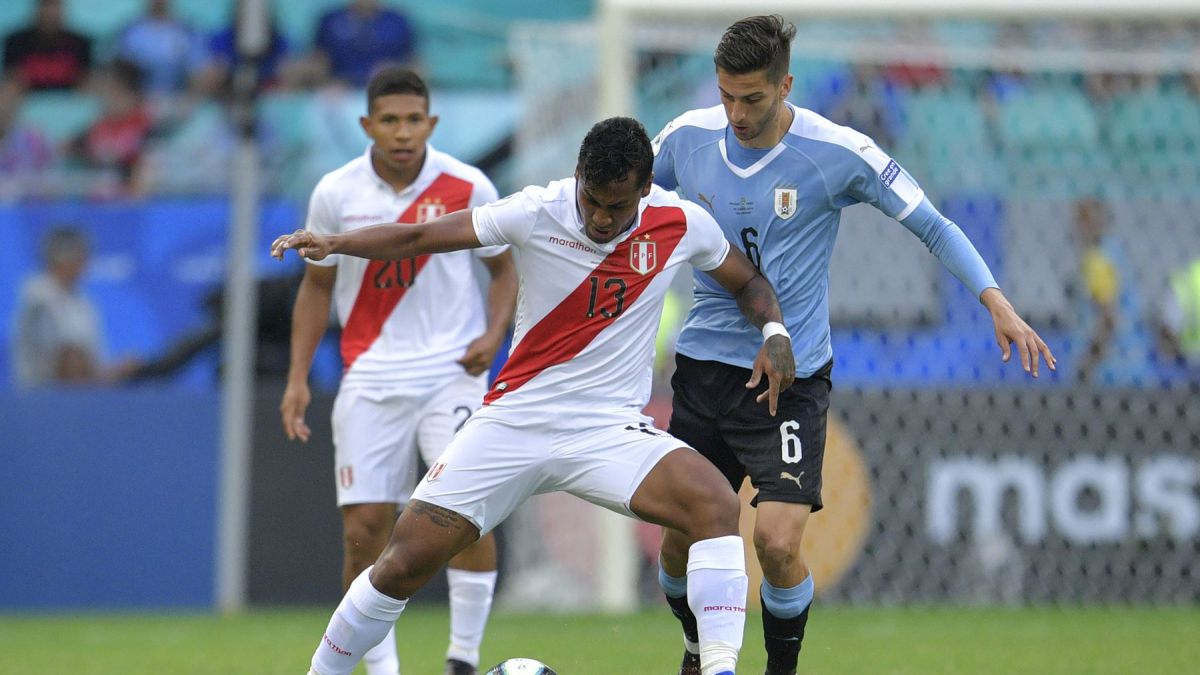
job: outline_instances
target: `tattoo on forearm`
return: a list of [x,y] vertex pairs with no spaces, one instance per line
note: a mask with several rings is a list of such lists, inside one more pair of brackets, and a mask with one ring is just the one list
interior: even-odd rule
[[450,530],[463,530],[470,526],[470,522],[456,512],[425,502],[412,499],[405,509],[418,517],[426,517],[436,526]]
[[736,298],[740,310],[753,325],[760,328],[769,321],[782,319],[782,313],[775,294],[766,279],[761,276],[757,276],[746,284]]

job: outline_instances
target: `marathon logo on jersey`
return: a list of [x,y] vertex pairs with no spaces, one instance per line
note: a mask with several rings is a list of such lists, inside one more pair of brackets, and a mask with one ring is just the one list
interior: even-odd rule
[[880,175],[881,182],[887,187],[891,187],[895,179],[899,176],[901,169],[895,160],[891,160]]
[[435,462],[429,469],[425,477],[426,482],[433,482],[437,480],[445,469],[446,464],[442,462]]
[[797,189],[791,188],[775,188],[774,199],[774,211],[779,218],[788,219],[795,215],[796,211],[797,193]]
[[446,214],[446,205],[439,199],[427,199],[416,206],[417,223],[424,223]]
[[657,267],[656,248],[656,243],[649,240],[650,236],[648,233],[643,239],[632,241],[630,249],[630,264],[632,269],[642,275],[646,275]]

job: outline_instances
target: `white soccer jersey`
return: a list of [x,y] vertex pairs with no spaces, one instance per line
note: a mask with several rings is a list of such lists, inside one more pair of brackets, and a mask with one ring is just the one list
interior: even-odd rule
[[[333,298],[342,329],[341,352],[345,369],[341,387],[365,385],[415,392],[426,391],[465,371],[454,361],[462,356],[468,344],[485,331],[486,312],[471,256],[488,257],[502,253],[503,247],[420,256],[400,261],[376,261],[337,255],[309,264],[338,266]],[[420,223],[457,210],[474,207],[497,199],[496,189],[481,171],[427,145],[426,161],[413,184],[398,192],[375,174],[369,152],[321,178],[312,196],[305,229],[318,234],[334,234],[382,222]]]
[[686,262],[701,270],[713,270],[725,260],[730,247],[712,217],[699,207],[655,186],[640,203],[638,219],[630,230],[604,245],[587,238],[576,200],[575,179],[564,179],[542,187],[530,187],[505,199],[473,210],[473,222],[478,239],[485,245],[512,244],[520,282],[513,346],[508,360],[483,402],[496,407],[531,407],[585,416],[590,411],[622,409],[642,410],[650,395],[655,338],[665,295],[675,270]]

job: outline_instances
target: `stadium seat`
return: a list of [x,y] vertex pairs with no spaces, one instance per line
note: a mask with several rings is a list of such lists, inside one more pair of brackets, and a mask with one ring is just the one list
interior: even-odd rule
[[145,13],[147,2],[143,0],[105,0],[101,2],[90,0],[68,0],[65,4],[67,22],[71,27],[92,37],[98,42],[96,46],[100,51],[99,56],[107,56],[106,51],[109,42],[114,39],[125,26]]
[[0,3],[0,37],[27,26],[32,16],[34,3],[30,0],[9,0]]
[[208,36],[226,27],[233,18],[235,4],[235,0],[172,0],[172,8],[174,13],[186,21],[197,30]]
[[[228,169],[233,152],[235,137],[226,114],[217,103],[208,102],[191,111],[188,117],[172,128],[161,138],[155,140],[146,155],[147,173],[151,178],[151,191],[157,195],[185,194],[190,195],[223,193],[229,189]],[[190,158],[188,162],[179,162],[180,157]]]
[[54,144],[62,143],[85,131],[100,115],[101,105],[97,98],[83,93],[64,91],[31,92],[23,101],[19,115],[19,119],[22,123],[38,129]]
[[323,14],[331,9],[345,5],[345,0],[273,0],[272,6],[279,29],[297,49],[309,49],[312,45],[319,20]]
[[1066,149],[1089,148],[1096,146],[1100,136],[1099,122],[1090,102],[1078,88],[1063,84],[1032,84],[1028,89],[1001,102],[997,122],[999,140],[1008,148],[1033,150],[1047,148]]
[[964,88],[913,92],[904,99],[905,133],[895,147],[894,154],[931,194],[947,194],[952,191],[967,189],[993,189],[1003,180],[1003,173],[993,151],[983,110],[973,96]]
[[1118,97],[1112,101],[1107,110],[1108,138],[1115,146],[1148,153],[1175,150],[1189,150],[1194,153],[1200,151],[1200,100],[1179,88],[1164,90],[1156,88],[1149,91],[1138,91]]

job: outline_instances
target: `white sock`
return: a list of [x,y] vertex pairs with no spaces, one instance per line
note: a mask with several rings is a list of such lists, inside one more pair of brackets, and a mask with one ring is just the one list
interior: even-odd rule
[[395,629],[393,625],[381,642],[368,650],[363,657],[363,662],[366,667],[367,675],[400,675],[399,666],[395,637]]
[[311,661],[312,672],[318,675],[350,675],[367,651],[382,640],[391,629],[407,603],[407,599],[399,600],[382,594],[372,586],[369,580],[370,566],[354,580],[332,617]]
[[480,656],[479,649],[492,603],[497,576],[497,571],[480,572],[452,569],[447,569],[449,592],[451,627],[449,647],[446,654],[446,659],[454,659],[478,666]]
[[743,543],[739,536],[731,535],[696,542],[690,547],[687,569],[687,587],[688,603],[697,620],[702,675],[713,675],[727,671],[734,672],[743,640],[748,582],[745,566]]

